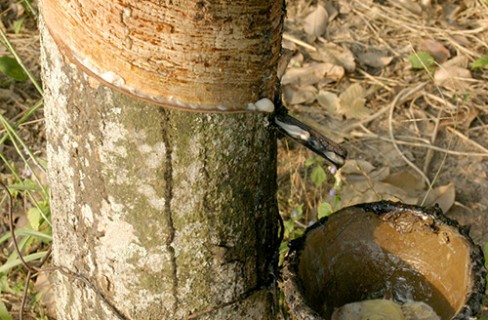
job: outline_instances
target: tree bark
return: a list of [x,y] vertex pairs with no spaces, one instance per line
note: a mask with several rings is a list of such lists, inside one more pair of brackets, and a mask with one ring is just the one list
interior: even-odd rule
[[[114,90],[86,74],[77,65],[66,60],[41,22],[43,80],[45,89],[45,109],[47,136],[48,171],[53,221],[53,265],[58,268],[55,278],[58,319],[273,319],[275,307],[271,272],[275,266],[274,254],[279,245],[277,237],[276,170],[276,136],[267,126],[267,115],[259,113],[216,114],[195,113],[166,109]],[[255,93],[249,92],[244,101],[253,101]]]
[[282,0],[180,0],[176,1],[132,0],[104,1],[96,0],[42,0],[43,15],[51,34],[64,55],[90,75],[103,79],[106,84],[143,99],[175,108],[224,112],[246,110],[249,103],[265,97],[271,98],[275,87],[276,69],[281,49],[281,32],[284,13]]

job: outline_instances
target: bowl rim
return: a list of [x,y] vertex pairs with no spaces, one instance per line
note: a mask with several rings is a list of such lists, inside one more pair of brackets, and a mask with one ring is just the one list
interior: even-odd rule
[[[438,205],[430,207],[406,204],[401,202],[396,202],[383,200],[375,202],[365,203],[358,204],[340,209],[341,210],[349,208],[358,208],[365,212],[372,212],[378,216],[391,211],[409,212],[423,219],[433,218],[434,224],[442,224],[450,226],[458,230],[460,235],[468,241],[470,249],[471,271],[473,278],[472,288],[463,306],[451,320],[464,320],[473,319],[477,315],[481,308],[481,303],[486,287],[486,277],[485,260],[481,247],[475,243],[469,235],[469,227],[460,226],[458,222],[446,216]],[[303,286],[298,276],[298,267],[300,260],[300,254],[304,247],[308,234],[313,230],[322,226],[327,223],[329,216],[322,218],[305,230],[304,234],[300,237],[292,240],[289,244],[289,252],[284,261],[282,268],[282,286],[287,304],[292,304],[302,316],[302,319],[313,320],[324,319],[317,312],[307,305],[303,293]]]

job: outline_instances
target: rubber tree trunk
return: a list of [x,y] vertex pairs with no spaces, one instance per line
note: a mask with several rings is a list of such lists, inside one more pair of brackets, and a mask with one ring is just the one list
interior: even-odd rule
[[[275,308],[271,273],[274,266],[274,255],[277,245],[276,162],[276,136],[267,126],[267,115],[260,113],[233,113],[229,114],[197,113],[164,108],[112,88],[83,72],[85,68],[69,58],[41,21],[42,60],[47,134],[48,173],[53,221],[53,265],[59,268],[55,275],[55,283],[58,319],[272,319]],[[226,105],[240,107],[244,101],[252,101],[260,96],[272,96],[275,78],[257,79],[248,91],[236,88],[236,101],[226,92]],[[228,4],[229,16],[239,17],[239,9],[247,5],[230,0],[219,2]],[[208,94],[209,87],[196,86],[194,96],[211,96],[205,105],[212,105],[215,94]],[[276,47],[272,56],[263,54],[262,59],[274,58],[273,63],[262,61],[270,74],[276,71]],[[254,23],[270,23],[269,11],[263,11]],[[178,103],[179,95],[163,88],[161,94]],[[229,80],[223,76],[210,79],[217,89],[219,80],[227,87]],[[275,21],[273,29],[281,32],[280,21]],[[187,10],[199,9],[203,0]],[[182,96],[182,104],[195,102]],[[246,35],[244,30],[243,39],[264,35]],[[239,56],[237,61],[250,61],[244,56]],[[222,42],[227,35],[219,35]]]

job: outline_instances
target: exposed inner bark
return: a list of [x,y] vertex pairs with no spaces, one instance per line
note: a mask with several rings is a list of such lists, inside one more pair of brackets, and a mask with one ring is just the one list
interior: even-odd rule
[[217,0],[148,1],[128,0],[123,1],[69,0],[43,0],[42,11],[47,26],[63,54],[85,71],[101,79],[109,85],[125,92],[156,103],[184,109],[224,112],[246,111],[248,104],[264,97],[273,98],[277,62],[281,48],[281,35],[283,8],[283,1],[253,0],[239,1]]

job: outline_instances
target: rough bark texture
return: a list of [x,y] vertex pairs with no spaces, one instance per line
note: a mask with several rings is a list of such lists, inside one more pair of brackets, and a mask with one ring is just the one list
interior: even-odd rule
[[47,26],[63,53],[89,73],[107,81],[112,86],[145,99],[174,107],[200,110],[233,111],[246,110],[249,103],[265,97],[272,97],[276,75],[276,66],[281,48],[281,34],[283,10],[283,0],[167,0],[163,1],[145,0],[122,0],[112,1],[90,0],[43,0],[43,13]]
[[102,85],[65,60],[48,32],[41,24],[43,77],[45,89],[45,109],[48,140],[48,173],[52,199],[54,246],[54,265],[63,269],[55,276],[57,308],[59,319],[225,319],[271,319],[273,315],[273,291],[269,285],[273,253],[277,246],[276,169],[276,146],[274,132],[266,127],[267,117],[263,114],[204,114],[172,111],[131,98]]

